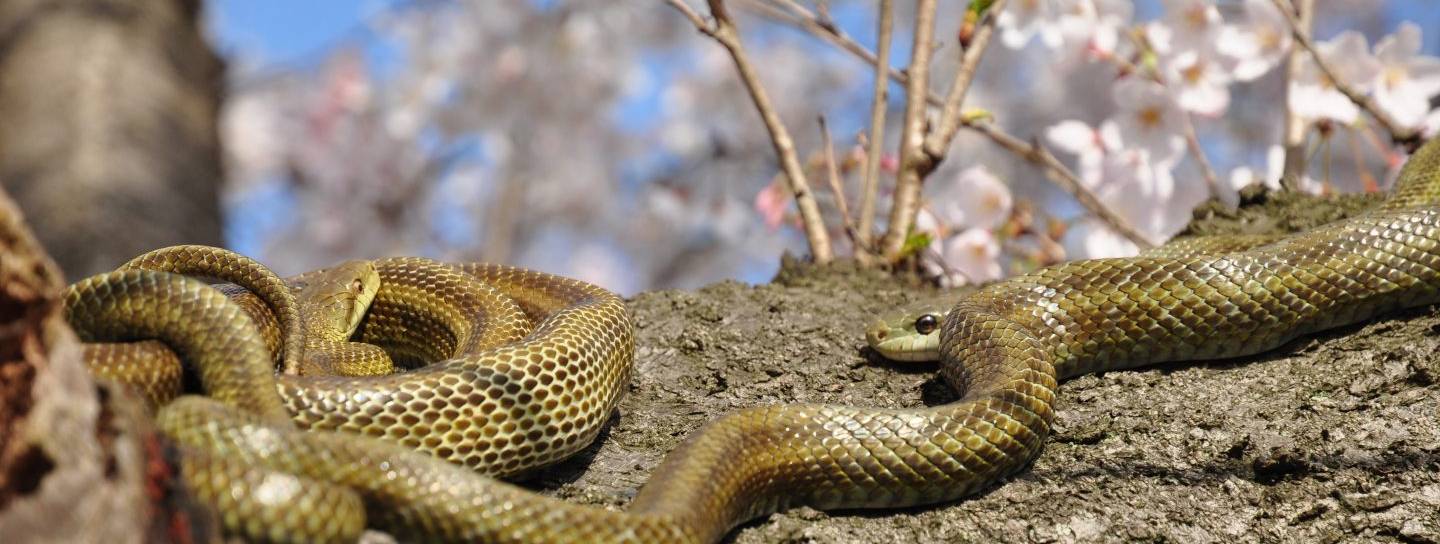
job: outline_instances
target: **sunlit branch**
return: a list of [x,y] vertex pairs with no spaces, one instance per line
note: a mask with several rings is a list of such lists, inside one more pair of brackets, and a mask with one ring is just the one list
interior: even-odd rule
[[[967,25],[973,23],[973,32],[964,48],[962,57],[941,110],[938,128],[930,133],[925,142],[925,152],[936,165],[942,162],[947,151],[962,124],[962,106],[966,95],[995,28],[996,16],[1005,6],[1007,0],[994,0],[983,14],[967,10]],[[979,16],[979,21],[972,21],[968,18]]]
[[875,73],[870,122],[871,126],[866,154],[865,170],[862,180],[858,232],[859,244],[867,247],[866,251],[856,251],[857,257],[863,261],[869,258],[869,247],[873,238],[875,205],[877,199],[888,101],[889,73],[889,59],[893,27],[893,15],[892,0],[880,0],[877,28],[878,42],[874,65]]
[[848,237],[856,248],[856,254],[860,253],[859,242],[857,238],[856,227],[852,220],[835,158],[832,136],[824,115],[818,117],[818,123],[822,138],[823,154],[829,186],[836,199],[836,206],[842,219],[842,224]]
[[922,179],[930,172],[924,169],[927,162],[923,147],[926,131],[926,119],[929,69],[933,46],[934,17],[936,9],[936,0],[917,0],[915,26],[911,60],[907,70],[910,77],[906,87],[906,100],[899,151],[899,169],[886,232],[881,241],[880,252],[888,262],[897,260],[902,250],[918,206]]
[[[1082,185],[1077,175],[1037,143],[1033,143],[1038,149],[1032,151],[1031,144],[1013,136],[988,123],[966,120],[962,114],[962,127],[980,134],[1002,148],[1042,168],[1047,178],[1076,199],[1087,212],[1101,221],[1114,231],[1141,248],[1153,247],[1154,243],[1131,226],[1128,222],[1109,209]],[[799,15],[779,13],[777,9],[768,9],[767,15],[794,25],[850,53],[872,66],[878,64],[876,55],[836,30],[817,20],[808,20]],[[891,80],[899,84],[908,86],[909,78],[907,74],[893,68],[887,71]],[[937,108],[943,106],[944,101],[939,95],[927,91],[925,97],[927,104]]]
[[1197,132],[1195,128],[1192,116],[1187,111],[1182,117],[1183,131],[1188,150],[1195,159],[1200,169],[1202,176],[1209,188],[1211,195],[1224,201],[1231,206],[1238,203],[1234,201],[1233,192],[1225,190],[1221,185],[1213,168],[1199,141]]
[[[1315,65],[1332,84],[1336,90],[1346,96],[1349,100],[1376,120],[1382,130],[1388,133],[1393,142],[1412,145],[1418,143],[1418,131],[1412,128],[1404,128],[1387,113],[1370,97],[1358,91],[1347,82],[1340,80],[1327,61],[1320,54],[1310,38],[1308,29],[1310,25],[1298,19],[1288,0],[1274,0],[1276,6],[1285,15],[1295,40],[1310,56]],[[1301,0],[1301,4],[1313,4],[1313,0]],[[1314,9],[1303,9],[1302,16]]]
[[965,126],[991,139],[994,143],[1016,155],[1041,167],[1048,178],[1063,190],[1072,195],[1081,206],[1116,232],[1142,249],[1154,247],[1155,243],[1134,228],[1124,219],[1105,206],[1082,184],[1081,180],[1047,149],[1037,141],[1026,142],[1005,133],[986,121],[965,120]]
[[[1300,48],[1293,48],[1287,57],[1284,70],[1285,80],[1282,99],[1284,106],[1284,131],[1282,144],[1284,149],[1284,166],[1282,172],[1282,179],[1300,179],[1306,169],[1305,139],[1309,124],[1307,120],[1296,114],[1290,106],[1290,93],[1291,83],[1297,78],[1304,53]],[[1299,0],[1299,4],[1293,7],[1276,2],[1277,9],[1285,13],[1295,34],[1308,37],[1313,26],[1314,0]],[[1294,18],[1295,14],[1291,9],[1299,9],[1298,20]]]
[[814,261],[820,265],[833,260],[833,253],[823,220],[797,155],[793,140],[781,120],[762,84],[741,43],[738,28],[722,0],[709,0],[708,4],[714,21],[711,25],[681,0],[666,0],[694,23],[699,31],[715,39],[729,52],[744,85],[758,110],[771,137],[771,141],[798,207],[803,227]]

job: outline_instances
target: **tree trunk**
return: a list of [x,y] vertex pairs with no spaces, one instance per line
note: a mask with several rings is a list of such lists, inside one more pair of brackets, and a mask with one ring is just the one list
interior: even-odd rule
[[29,216],[38,237],[71,279],[110,269],[147,249],[179,243],[221,244],[221,229],[218,194],[221,172],[217,125],[224,66],[200,34],[198,0],[5,0],[0,3],[0,122],[0,180]]

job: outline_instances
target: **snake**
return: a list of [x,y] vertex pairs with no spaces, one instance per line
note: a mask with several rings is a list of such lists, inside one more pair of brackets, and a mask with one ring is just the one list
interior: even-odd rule
[[[427,439],[462,424],[443,409],[420,416],[407,411],[454,395],[484,402],[489,396],[454,380],[483,371],[428,370],[436,364],[379,377],[276,376],[274,358],[252,326],[234,325],[245,311],[222,294],[187,277],[146,270],[122,270],[71,285],[65,301],[72,322],[87,341],[150,338],[166,341],[199,375],[207,396],[183,395],[158,409],[158,427],[194,456],[185,456],[187,481],[251,498],[296,497],[286,508],[243,510],[226,516],[228,530],[261,541],[351,541],[358,526],[381,528],[409,541],[484,542],[714,542],[747,520],[801,505],[819,509],[892,508],[954,501],[995,485],[1037,458],[1052,427],[1059,382],[1082,374],[1175,361],[1237,357],[1274,349],[1302,335],[1374,318],[1387,312],[1440,301],[1440,143],[1431,141],[1410,157],[1387,200],[1362,214],[1285,237],[1130,257],[1071,261],[988,284],[960,297],[933,325],[939,373],[959,397],[941,406],[895,409],[808,403],[750,407],[726,414],[699,428],[666,456],[623,511],[572,504],[500,480],[507,466],[459,461]],[[561,412],[608,413],[618,392],[580,398],[603,375],[609,388],[623,389],[625,371],[604,374],[595,347],[630,356],[622,301],[587,284],[485,265],[448,265],[460,274],[499,282],[535,325],[519,342],[485,350],[491,383],[511,396],[476,413],[478,425],[533,411],[551,415],[550,427],[525,437],[545,440]],[[389,273],[400,285],[386,287],[388,265],[377,264],[383,283],[357,337],[374,339],[401,360],[427,350],[425,342],[441,328],[389,294],[392,287],[423,297],[424,274]],[[222,349],[202,346],[195,326],[247,329],[253,338]],[[393,395],[348,426],[317,423],[377,395]],[[526,382],[527,368],[558,370],[560,360],[579,363],[541,385]],[[405,432],[379,435],[362,430],[389,414]],[[296,393],[306,383],[328,386],[329,402]],[[532,404],[541,390],[556,385],[561,393]],[[203,299],[176,307],[180,293]],[[516,348],[544,340],[544,349]],[[511,273],[526,279],[503,286]],[[418,263],[401,258],[400,271]]]

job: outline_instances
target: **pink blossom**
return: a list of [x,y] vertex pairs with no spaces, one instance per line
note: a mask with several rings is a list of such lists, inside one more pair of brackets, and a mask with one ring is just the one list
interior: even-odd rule
[[881,155],[880,164],[881,170],[887,173],[893,174],[898,172],[899,164],[898,156],[891,153],[885,153]]
[[768,185],[755,196],[754,209],[760,214],[766,225],[773,232],[783,223],[785,214],[791,201],[789,192],[778,179],[777,181]]

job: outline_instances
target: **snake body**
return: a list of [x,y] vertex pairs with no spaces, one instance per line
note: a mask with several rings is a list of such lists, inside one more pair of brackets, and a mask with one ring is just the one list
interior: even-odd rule
[[[568,504],[474,473],[504,474],[538,460],[594,436],[593,429],[612,408],[628,373],[629,325],[618,299],[591,286],[499,267],[463,264],[454,271],[496,282],[537,325],[521,342],[490,350],[483,368],[465,362],[383,378],[368,390],[358,378],[281,377],[275,396],[211,392],[217,399],[184,396],[159,411],[160,427],[182,444],[247,475],[247,466],[329,484],[359,495],[370,524],[422,541],[710,542],[749,519],[801,504],[821,509],[898,507],[954,500],[982,489],[1034,460],[1051,429],[1058,380],[1081,374],[1169,361],[1241,356],[1272,349],[1297,336],[1374,317],[1389,310],[1440,302],[1440,142],[1423,146],[1404,168],[1392,196],[1378,210],[1236,252],[1197,252],[1064,263],[983,287],[958,301],[938,327],[940,373],[962,396],[953,403],[914,410],[809,404],[779,405],[740,410],[710,422],[669,454],[623,513]],[[389,344],[392,353],[427,353],[433,343],[456,346],[462,337],[428,317],[406,314],[415,307],[399,299],[433,296],[435,283],[396,271],[403,296],[382,290],[359,336]],[[134,271],[82,281],[66,297],[78,311],[158,280]],[[270,383],[268,358],[251,354],[242,373],[203,368],[237,366],[233,361],[195,363],[221,391],[236,384]],[[447,437],[487,436],[486,449],[536,437],[550,446],[455,461],[459,449]],[[308,540],[312,535],[296,527],[265,538]],[[238,474],[197,470],[215,481],[237,481]],[[121,320],[120,314],[100,312],[103,317],[78,323]],[[475,412],[448,402],[447,398],[485,407]],[[276,413],[291,415],[311,430],[301,430]],[[380,439],[323,429],[359,430]],[[211,352],[181,347],[181,357]],[[130,328],[106,324],[112,334]]]

